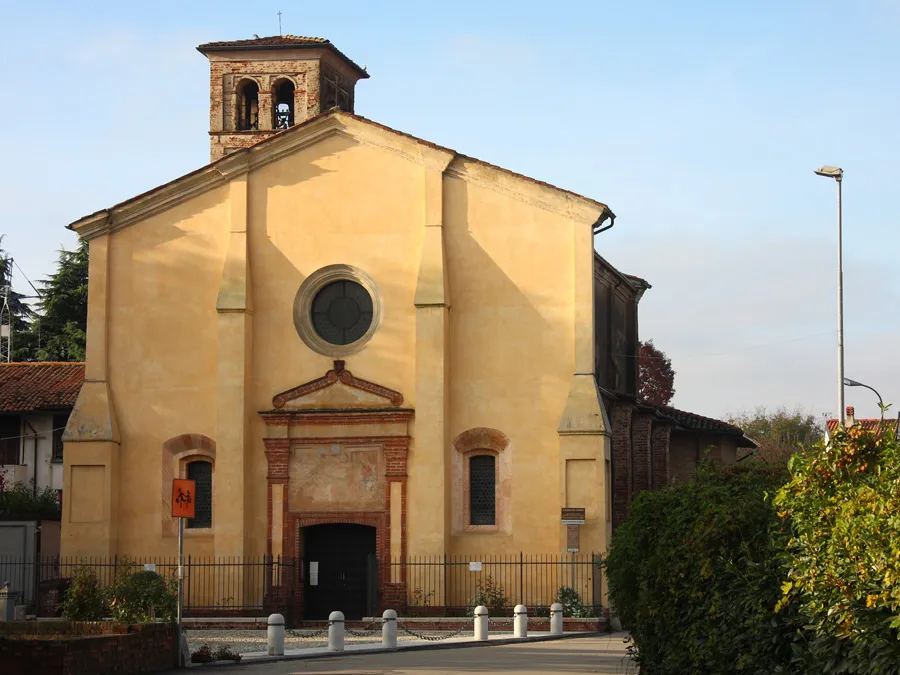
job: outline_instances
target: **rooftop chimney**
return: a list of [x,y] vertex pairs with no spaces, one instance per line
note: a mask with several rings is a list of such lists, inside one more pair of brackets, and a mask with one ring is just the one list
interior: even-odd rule
[[855,419],[854,415],[855,411],[853,406],[846,406],[846,417],[845,428],[851,428],[855,423]]

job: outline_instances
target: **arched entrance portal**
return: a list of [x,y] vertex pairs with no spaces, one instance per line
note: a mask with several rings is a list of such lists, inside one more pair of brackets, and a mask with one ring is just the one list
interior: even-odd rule
[[377,611],[377,593],[378,589],[376,543],[376,527],[346,523],[335,523],[303,527],[305,619],[310,620],[327,619],[331,611],[342,611],[348,620],[360,619],[366,616],[373,616]]

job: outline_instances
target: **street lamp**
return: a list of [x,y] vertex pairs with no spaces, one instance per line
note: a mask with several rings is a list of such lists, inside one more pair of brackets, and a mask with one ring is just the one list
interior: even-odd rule
[[817,175],[836,179],[837,187],[837,213],[838,235],[838,276],[837,280],[838,300],[838,388],[839,418],[843,427],[846,421],[846,413],[844,403],[844,386],[845,382],[844,373],[843,326],[842,253],[842,218],[841,193],[843,170],[838,167],[825,165],[814,171]]
[[880,394],[872,387],[868,385],[853,380],[845,377],[843,380],[843,385],[850,387],[857,387],[857,386],[866,388],[874,392],[878,398],[880,406],[882,420],[884,415],[883,400]]

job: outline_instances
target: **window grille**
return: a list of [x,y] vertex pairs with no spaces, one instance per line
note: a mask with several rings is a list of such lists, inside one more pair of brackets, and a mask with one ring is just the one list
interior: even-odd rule
[[212,464],[207,461],[195,461],[188,464],[187,469],[187,478],[195,482],[195,518],[188,520],[186,526],[190,528],[210,528],[212,524]]
[[470,458],[470,525],[496,525],[496,509],[495,492],[496,478],[495,457],[490,455],[481,455]]

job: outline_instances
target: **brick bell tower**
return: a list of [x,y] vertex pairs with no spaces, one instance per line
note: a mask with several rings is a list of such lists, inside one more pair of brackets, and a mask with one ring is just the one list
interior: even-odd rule
[[361,79],[370,77],[367,72],[337,49],[330,41],[320,38],[285,35],[234,41],[206,43],[196,48],[210,60],[210,160],[214,161],[236,150],[248,147],[309,118],[335,107],[348,112],[354,112],[355,85]]

